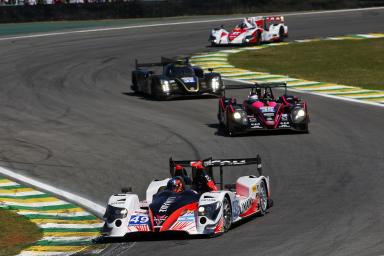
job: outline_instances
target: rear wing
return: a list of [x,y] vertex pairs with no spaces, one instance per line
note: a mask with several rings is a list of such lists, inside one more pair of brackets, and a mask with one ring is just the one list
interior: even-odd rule
[[135,59],[135,67],[136,69],[144,67],[163,66],[174,63],[175,64],[189,64],[189,58],[185,58],[182,60],[173,59],[164,57],[161,57],[161,61],[160,62],[146,63],[139,63],[137,59]]
[[284,22],[284,16],[265,16],[264,18],[268,21],[275,22]]
[[254,84],[245,84],[229,85],[225,85],[224,96],[225,94],[225,90],[230,89],[230,90],[237,89],[247,89],[258,88],[262,89],[271,88],[284,88],[285,90],[285,94],[287,94],[287,83],[285,82],[275,82],[257,83],[257,82]]
[[219,183],[222,190],[224,186],[223,177],[223,168],[227,166],[234,166],[253,165],[257,165],[257,170],[260,176],[262,173],[262,167],[261,158],[259,154],[254,158],[247,158],[225,159],[214,159],[211,157],[207,159],[203,160],[173,160],[171,157],[169,160],[169,164],[171,176],[174,177],[175,175],[175,169],[176,165],[180,165],[184,167],[193,167],[194,163],[201,161],[203,166],[207,169],[209,175],[213,178],[213,168],[218,167],[220,171],[220,181]]

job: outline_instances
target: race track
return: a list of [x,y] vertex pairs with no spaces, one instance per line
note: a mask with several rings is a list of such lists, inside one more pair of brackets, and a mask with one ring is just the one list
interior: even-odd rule
[[[275,205],[268,214],[237,227],[221,237],[207,240],[196,239],[186,240],[144,241],[112,245],[106,254],[117,255],[195,255],[384,255],[384,138],[383,134],[384,116],[383,108],[302,94],[309,103],[311,117],[310,134],[280,134],[257,136],[225,137],[218,129],[216,115],[217,99],[196,99],[159,102],[132,95],[130,89],[130,73],[135,58],[145,61],[157,61],[162,56],[173,56],[213,50],[206,47],[210,29],[222,23],[221,22],[155,27],[0,41],[0,165],[104,204],[111,193],[119,192],[120,187],[130,186],[142,196],[147,185],[153,178],[165,178],[168,174],[168,158],[243,157],[254,157],[258,152],[262,155],[265,173],[271,176],[272,193]],[[286,21],[289,26],[290,40],[371,32],[384,32],[384,9],[339,13],[287,16]],[[243,98],[248,91],[238,90],[229,93]],[[228,181],[244,173],[226,172]],[[229,27],[235,22],[226,22]]]

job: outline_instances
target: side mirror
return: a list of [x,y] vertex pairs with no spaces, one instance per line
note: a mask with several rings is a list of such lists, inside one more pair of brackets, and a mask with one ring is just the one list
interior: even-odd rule
[[208,68],[208,71],[212,73],[214,69],[212,68]]
[[125,194],[127,193],[131,193],[132,191],[132,187],[123,187],[125,188],[121,188],[121,192]]

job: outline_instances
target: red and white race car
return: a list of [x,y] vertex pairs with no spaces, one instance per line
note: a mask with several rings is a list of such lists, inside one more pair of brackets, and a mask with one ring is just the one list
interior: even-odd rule
[[256,17],[252,17],[244,18],[242,22],[229,32],[222,26],[218,28],[213,29],[210,36],[209,40],[212,46],[223,45],[255,45],[259,44],[263,42],[274,42],[283,41],[288,35],[288,27],[284,23],[284,16],[258,16]]
[[[230,229],[231,225],[254,215],[264,215],[273,204],[270,193],[270,178],[262,174],[261,158],[258,154],[256,158],[228,159],[221,159],[189,160],[177,161],[170,159],[170,166],[171,178],[151,181],[146,193],[146,200],[140,201],[137,194],[124,192],[110,196],[104,218],[105,222],[100,239],[123,237],[128,234],[147,233],[183,233],[191,235],[204,235],[213,236],[222,234]],[[224,184],[223,177],[223,168],[228,167],[232,168],[249,165],[257,165],[253,170],[257,174],[238,177],[235,184]],[[220,182],[215,182],[212,168],[220,168]],[[192,168],[189,176],[186,168]]]

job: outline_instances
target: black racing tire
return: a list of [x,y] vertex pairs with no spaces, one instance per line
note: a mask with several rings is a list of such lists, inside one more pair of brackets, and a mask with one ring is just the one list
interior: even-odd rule
[[224,126],[224,124],[222,120],[221,121],[221,116],[222,112],[220,104],[219,103],[217,117],[220,125]]
[[306,124],[302,124],[298,126],[298,131],[299,133],[308,134],[309,132],[308,123],[304,123]]
[[132,84],[131,88],[136,94],[138,91],[137,83],[137,79],[136,75],[132,74]]
[[151,87],[151,97],[156,100],[164,100],[164,97],[162,97],[158,83],[155,82],[155,80],[152,80]]
[[261,185],[260,183],[258,194],[259,192],[259,209],[258,216],[263,216],[266,214],[268,207],[268,201],[267,188],[266,184],[264,180],[262,180]]
[[228,136],[231,137],[235,137],[237,135],[235,131],[230,127],[229,122],[230,122],[229,119],[229,115],[230,115],[227,110],[227,114],[226,127],[226,131]]
[[227,196],[225,196],[223,202],[223,227],[224,233],[228,231],[231,227],[232,223],[232,210],[230,201]]
[[262,40],[261,36],[261,32],[259,31],[257,31],[257,36],[256,34],[257,40],[255,44],[256,45],[261,45],[262,41],[261,43]]
[[284,41],[285,35],[284,28],[282,27],[280,27],[279,32],[279,41],[282,42]]

